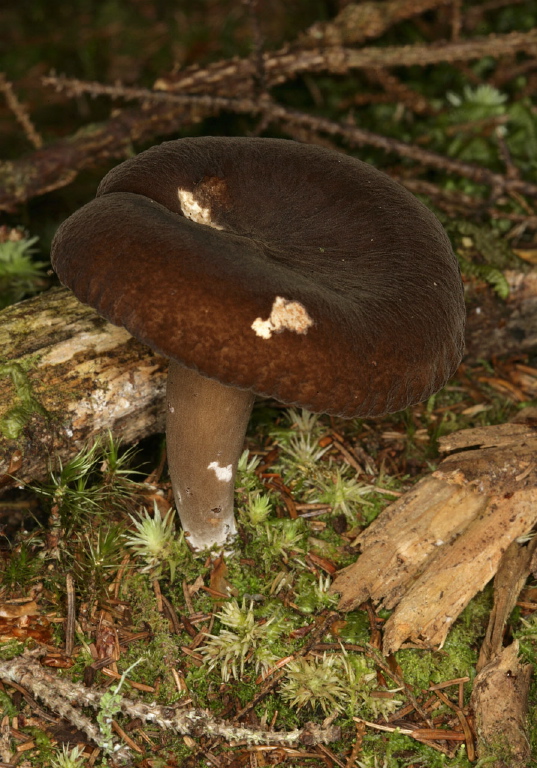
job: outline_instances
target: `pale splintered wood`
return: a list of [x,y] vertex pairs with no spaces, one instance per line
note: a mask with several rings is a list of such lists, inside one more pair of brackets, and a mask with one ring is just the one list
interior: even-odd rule
[[389,609],[397,604],[424,565],[438,550],[441,546],[463,531],[474,517],[485,508],[486,500],[471,486],[457,482],[457,472],[449,479],[432,476],[424,478],[414,488],[385,510],[374,523],[356,539],[362,553],[356,562],[339,573],[333,585],[334,590],[342,593],[339,608],[343,610],[351,610],[370,598]]
[[81,304],[71,293],[63,289],[56,289],[5,309],[0,314],[0,489],[8,488],[20,481],[29,481],[44,475],[50,467],[56,468],[75,454],[85,442],[110,429],[126,442],[134,442],[147,435],[164,430],[165,416],[164,407],[167,361],[133,338],[124,329],[111,325],[90,308]]
[[503,554],[513,540],[530,530],[537,521],[537,495],[535,488],[515,494],[511,499],[496,494],[489,497],[484,511],[476,517],[459,536],[443,547],[428,561],[425,569],[416,582],[410,586],[385,626],[383,650],[388,653],[396,651],[407,638],[412,641],[442,646],[453,623],[474,595],[480,591],[494,577]]
[[384,651],[396,651],[408,639],[424,645],[442,645],[452,624],[469,601],[495,575],[503,554],[516,538],[528,532],[537,521],[537,462],[534,458],[537,447],[536,431],[526,424],[508,424],[459,432],[444,439],[441,448],[461,451],[446,458],[435,473],[419,482],[413,489],[387,508],[357,540],[362,553],[356,562],[337,575],[332,588],[341,593],[340,608],[348,611],[370,598],[384,607],[396,608],[385,626]]

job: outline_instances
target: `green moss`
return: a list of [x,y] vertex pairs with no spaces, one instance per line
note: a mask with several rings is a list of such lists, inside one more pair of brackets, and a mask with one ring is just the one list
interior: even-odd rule
[[486,622],[492,606],[492,587],[487,587],[484,591],[474,598],[463,612],[451,630],[442,649],[438,651],[424,651],[412,649],[404,649],[397,652],[396,657],[402,669],[405,681],[419,689],[425,690],[432,684],[465,676],[474,677],[479,645],[479,641],[483,638],[486,628]]
[[379,735],[369,732],[364,737],[362,754],[360,758],[365,768],[407,768],[411,766],[415,768],[476,768],[476,764],[469,761],[466,755],[466,750],[464,746],[459,747],[455,758],[450,758],[438,751],[425,745],[418,743],[410,737],[398,732]]
[[7,411],[0,420],[0,433],[7,439],[17,439],[34,413],[48,418],[48,413],[35,396],[28,376],[21,365],[13,362],[0,364],[0,376],[10,376],[15,390],[15,394],[19,402]]
[[339,631],[339,637],[343,642],[360,645],[367,644],[370,640],[370,623],[366,611],[355,610],[345,614],[345,624]]
[[[253,618],[241,636],[240,628],[223,620],[234,602],[221,602],[202,590],[191,596],[195,612],[217,613],[211,632],[220,644],[222,654],[208,654],[199,645],[195,650],[207,658],[201,666],[181,650],[193,640],[185,630],[173,634],[168,618],[159,613],[152,581],[157,572],[141,573],[145,563],[131,557],[131,566],[123,573],[119,598],[128,605],[135,628],[150,627],[151,636],[128,644],[121,654],[120,671],[125,671],[133,662],[140,662],[128,675],[135,681],[158,686],[158,695],[128,689],[130,697],[172,705],[182,699],[170,669],[181,670],[194,705],[209,709],[213,714],[225,716],[233,699],[240,708],[258,692],[257,674],[279,660],[293,655],[298,669],[286,663],[281,684],[255,708],[258,715],[270,717],[278,710],[277,729],[301,727],[309,719],[319,720],[335,707],[340,710],[338,722],[347,731],[343,743],[332,747],[344,754],[354,733],[353,714],[372,720],[393,710],[405,696],[396,692],[388,699],[370,695],[379,689],[375,661],[353,651],[334,650],[333,655],[316,653],[298,661],[318,618],[335,608],[337,600],[329,592],[330,576],[313,566],[309,553],[326,558],[338,568],[357,557],[337,531],[335,514],[323,513],[322,518],[288,520],[279,494],[272,491],[268,494],[255,471],[259,462],[244,454],[237,489],[240,536],[234,555],[226,558],[227,580],[236,595],[236,603],[245,615],[251,610]],[[121,486],[122,492],[116,495],[119,457],[109,450],[103,461],[102,447],[84,451],[62,470],[49,487],[48,498],[68,514],[75,503],[88,503],[87,512],[69,519],[71,554],[87,575],[99,561],[107,560],[106,522],[82,533],[89,515],[117,514],[124,503],[132,503],[135,486]],[[441,652],[406,650],[397,653],[406,682],[414,686],[417,695],[432,683],[473,674],[476,655],[490,605],[490,588],[472,602],[454,626]],[[360,760],[365,765],[404,765],[410,754],[416,765],[467,768],[463,749],[456,760],[441,759],[438,753],[402,735],[367,734]],[[184,611],[184,597],[179,582],[193,583],[201,573],[207,586],[215,565],[185,551],[173,583],[166,569],[160,575],[160,588],[181,615]],[[406,414],[390,417],[391,422],[408,435],[408,455],[423,456],[423,446],[415,437],[419,429],[432,429],[434,414],[441,403],[458,399],[448,392]],[[334,628],[332,640],[366,646],[372,632],[366,611],[351,611]],[[63,604],[63,579],[67,561],[43,578],[52,598]],[[393,498],[372,489],[365,507],[358,501],[362,522],[365,510],[380,511]],[[288,444],[310,423],[306,415],[293,415],[284,437]],[[185,755],[189,753],[180,738],[148,729],[150,736]],[[320,456],[316,476],[326,482],[334,474],[335,456]],[[407,488],[408,478],[398,478],[383,472],[376,481],[381,488]],[[314,472],[302,486],[293,488],[296,500],[311,499],[315,491]],[[90,657],[81,652],[74,668],[61,674],[80,678]],[[120,542],[113,554],[115,568],[125,551],[124,538],[110,534],[111,544]],[[237,671],[223,684],[222,665],[233,673],[233,662]],[[106,599],[107,573],[100,571],[104,589],[98,600]],[[252,516],[252,505],[265,498],[263,509]],[[352,472],[342,467],[339,474],[344,482],[352,478]],[[533,639],[529,630],[523,640],[534,653]],[[63,642],[62,626],[56,624],[57,642]],[[325,681],[321,687],[307,684],[312,681]],[[344,426],[352,433],[359,423]],[[312,429],[319,429],[319,420],[311,421]],[[313,449],[314,442],[304,441],[307,450]],[[209,628],[207,621],[198,628]]]

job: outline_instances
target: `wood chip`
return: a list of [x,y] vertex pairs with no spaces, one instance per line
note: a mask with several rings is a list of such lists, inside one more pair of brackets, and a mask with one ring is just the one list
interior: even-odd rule
[[357,562],[339,572],[331,589],[341,593],[339,609],[350,610],[370,599],[388,609],[396,609],[385,625],[383,649],[386,653],[394,652],[407,640],[425,646],[442,645],[452,624],[470,600],[496,574],[503,554],[512,542],[530,531],[537,521],[537,472],[533,458],[537,450],[537,433],[529,424],[510,424],[465,430],[441,439],[442,451],[459,451],[446,457],[436,472],[420,481],[415,487],[386,509],[356,540],[362,551]]

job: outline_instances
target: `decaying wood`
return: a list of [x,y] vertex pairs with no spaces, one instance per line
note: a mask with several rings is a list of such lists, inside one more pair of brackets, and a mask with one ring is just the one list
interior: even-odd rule
[[480,758],[491,758],[486,764],[492,768],[525,768],[530,765],[531,754],[526,722],[531,671],[531,665],[522,665],[518,659],[518,642],[514,641],[482,669],[475,679],[471,699],[471,706],[474,710],[478,740],[478,753]]
[[362,552],[356,563],[341,571],[334,582],[332,589],[341,594],[339,609],[351,610],[369,598],[387,608],[396,608],[384,627],[384,652],[395,652],[409,637],[413,642],[428,645],[442,645],[452,624],[469,601],[496,574],[503,554],[514,540],[529,531],[537,521],[537,463],[534,458],[537,447],[537,429],[525,424],[506,424],[496,426],[465,430],[441,439],[441,451],[457,451],[443,460],[437,471],[420,481],[412,490],[386,509],[379,517],[356,541]]
[[490,616],[485,638],[482,644],[476,668],[478,672],[494,659],[501,651],[503,644],[503,636],[506,623],[530,572],[533,555],[537,549],[537,537],[534,537],[528,545],[524,545],[515,541],[509,546],[501,560],[499,568],[494,580],[494,604]]
[[44,475],[49,467],[54,468],[74,455],[84,442],[109,429],[127,442],[134,442],[146,435],[164,430],[164,398],[167,361],[133,338],[123,329],[110,324],[64,289],[55,289],[10,307],[0,313],[0,456],[0,488],[6,488],[15,484],[14,476],[21,481],[28,481]]

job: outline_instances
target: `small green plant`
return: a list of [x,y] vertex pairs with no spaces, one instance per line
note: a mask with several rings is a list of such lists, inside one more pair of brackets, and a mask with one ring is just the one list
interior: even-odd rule
[[468,85],[464,86],[463,90],[461,95],[450,92],[446,94],[447,101],[454,107],[466,111],[468,119],[477,120],[495,114],[502,114],[504,110],[503,106],[507,100],[507,96],[499,91],[493,86],[489,84],[482,84],[475,87]]
[[36,414],[47,417],[47,411],[34,395],[32,384],[25,370],[18,362],[7,362],[0,365],[0,377],[9,376],[14,387],[16,403],[4,413],[0,420],[0,433],[8,439],[17,439],[32,416]]
[[259,456],[254,455],[250,457],[249,450],[244,450],[241,455],[238,463],[236,477],[235,485],[243,490],[247,492],[251,492],[259,488],[259,479],[255,471],[261,462]]
[[137,452],[136,447],[121,451],[121,441],[115,438],[110,430],[107,436],[101,441],[100,470],[103,482],[103,487],[115,501],[132,496],[138,490],[138,483],[133,479],[133,475],[141,475],[142,473],[132,468],[132,464]]
[[84,446],[76,455],[64,464],[60,463],[59,471],[51,472],[48,482],[40,486],[33,488],[39,495],[48,498],[54,517],[53,524],[60,527],[68,535],[84,517],[91,516],[98,514],[100,505],[103,500],[102,486],[94,479],[100,459],[100,448],[97,441],[91,445]]
[[319,487],[322,491],[315,499],[315,501],[328,504],[332,507],[333,513],[343,513],[353,525],[356,521],[355,504],[366,505],[371,503],[364,498],[370,494],[375,490],[371,486],[359,482],[354,478],[347,478],[345,475],[345,470],[339,467],[335,467],[331,474],[330,480],[319,480]]
[[342,712],[348,700],[348,693],[339,656],[334,654],[319,659],[306,659],[302,657],[292,661],[286,666],[286,679],[279,689],[283,698],[299,710],[307,706],[314,710],[319,706],[326,715]]
[[64,464],[60,463],[59,470],[50,473],[48,482],[32,488],[37,494],[47,499],[52,513],[50,526],[61,530],[64,536],[68,537],[82,521],[95,523],[95,518],[104,516],[111,508],[118,510],[124,507],[129,498],[134,498],[138,492],[139,485],[127,475],[137,472],[127,467],[133,456],[132,449],[120,454],[120,442],[109,433],[105,440],[99,439],[90,444],[85,445],[78,453]]
[[319,422],[320,416],[305,409],[298,410],[290,407],[287,412],[287,418],[290,423],[291,428],[295,429],[302,434],[311,434],[319,428]]
[[267,541],[267,546],[262,555],[266,561],[280,557],[286,562],[291,551],[298,552],[303,552],[303,546],[305,534],[304,522],[299,518],[292,520],[275,520],[265,524],[264,528]]
[[112,728],[112,722],[117,714],[121,711],[121,706],[122,698],[120,690],[128,674],[139,664],[144,660],[143,657],[133,663],[122,675],[117,684],[101,696],[100,707],[97,717],[97,720],[103,740],[101,746],[107,754],[113,754],[114,750],[114,740]]
[[96,534],[85,533],[80,540],[75,561],[75,572],[79,578],[79,582],[88,592],[100,592],[105,589],[110,577],[114,575],[121,563],[124,553],[121,536],[123,531],[123,525],[111,525],[109,526],[100,526]]
[[325,608],[329,608],[335,606],[339,599],[338,595],[329,592],[331,580],[329,575],[320,574],[317,580],[313,580],[311,573],[304,573],[299,577],[295,592],[297,596],[295,602],[305,613],[317,612]]
[[325,429],[321,424],[319,414],[315,414],[305,409],[298,410],[294,408],[289,408],[285,414],[285,423],[279,423],[270,429],[270,435],[278,443],[281,448],[289,444],[290,441],[298,435],[308,435],[317,440]]
[[247,663],[253,667],[256,673],[268,669],[278,658],[270,649],[270,644],[276,640],[282,631],[282,627],[276,616],[262,622],[256,621],[252,602],[247,609],[245,599],[240,607],[235,599],[224,605],[217,617],[222,624],[232,629],[222,629],[219,635],[208,635],[208,641],[200,650],[210,671],[219,665],[222,679],[225,683],[232,677],[238,680],[243,676]]
[[378,698],[370,694],[376,683],[376,674],[373,663],[361,654],[350,654],[342,653],[325,654],[321,657],[306,658],[301,657],[292,661],[285,667],[286,675],[280,689],[282,697],[299,710],[306,706],[312,709],[320,707],[325,714],[333,714],[345,711],[352,715],[358,712],[365,712],[375,717],[384,716],[394,711],[400,706],[401,702],[394,698]]
[[41,562],[30,548],[27,543],[22,542],[13,549],[9,558],[6,562],[3,572],[0,571],[2,585],[11,589],[16,587],[20,589],[27,588],[31,581],[37,574],[41,566]]
[[281,448],[282,452],[282,462],[285,468],[285,476],[286,480],[299,476],[306,476],[306,478],[311,480],[316,478],[319,474],[319,462],[331,446],[319,447],[318,438],[310,433],[302,434],[293,435],[287,444],[282,444]]
[[502,272],[498,269],[487,264],[482,264],[476,263],[463,256],[458,251],[457,256],[461,270],[464,275],[477,278],[489,284],[500,298],[506,300],[509,296],[510,291],[508,282]]
[[51,759],[51,768],[83,768],[86,762],[80,758],[84,751],[82,747],[77,746],[71,750],[64,744],[61,750],[58,750],[56,756]]
[[136,529],[136,533],[124,534],[123,538],[128,546],[133,549],[136,555],[145,561],[145,565],[141,570],[145,572],[153,571],[155,578],[159,578],[164,564],[168,565],[172,583],[174,579],[176,568],[183,554],[186,554],[186,545],[183,532],[177,538],[175,528],[175,511],[170,507],[163,519],[155,500],[153,517],[146,511],[137,518],[133,515],[129,515]]
[[21,228],[10,228],[6,226],[0,226],[0,309],[19,301],[25,296],[43,289],[46,285],[44,269],[45,262],[35,261],[33,257],[37,250],[35,247],[38,237],[29,237]]
[[258,491],[259,492],[249,493],[248,500],[246,507],[246,515],[248,523],[255,528],[256,527],[263,524],[267,520],[271,513],[272,505],[271,500],[269,496]]

